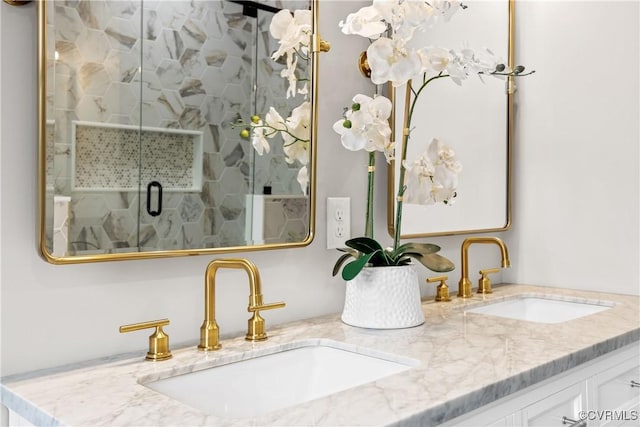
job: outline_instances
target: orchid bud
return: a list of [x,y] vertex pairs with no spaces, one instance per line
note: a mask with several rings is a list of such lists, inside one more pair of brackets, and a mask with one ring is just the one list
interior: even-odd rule
[[498,72],[503,72],[505,69],[506,68],[504,64],[497,64],[496,67],[495,71]]
[[525,69],[525,67],[521,65],[517,65],[514,69],[514,74],[518,74],[522,73]]
[[351,107],[352,110],[355,111],[359,111],[361,106],[359,103],[353,103]]
[[343,124],[342,124],[344,128],[350,129],[352,126],[352,124],[350,120],[344,120]]
[[260,117],[256,115],[252,115],[254,116],[251,116],[251,122],[255,124],[258,124],[260,120]]
[[248,129],[244,129],[240,131],[240,136],[245,139],[249,138],[250,134],[249,130]]

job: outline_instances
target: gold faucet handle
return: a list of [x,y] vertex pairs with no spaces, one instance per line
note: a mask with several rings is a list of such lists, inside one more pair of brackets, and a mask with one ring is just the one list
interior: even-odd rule
[[149,349],[145,358],[148,360],[157,361],[170,359],[172,356],[169,346],[169,336],[164,332],[162,328],[170,324],[169,318],[159,320],[144,322],[133,324],[124,325],[119,328],[120,333],[126,333],[151,328],[155,328],[154,333],[149,336]]
[[263,303],[263,295],[261,294],[249,295],[249,300],[248,311],[253,313],[265,310],[269,310],[283,308],[286,304],[283,302],[272,303],[266,304]]
[[254,313],[248,321],[248,330],[245,339],[249,341],[260,341],[268,339],[265,329],[265,321],[260,315],[260,311],[276,309],[285,307],[286,303],[282,302],[264,304],[262,301],[262,295],[261,294],[250,297],[250,302],[247,309],[248,311]]
[[263,304],[255,306],[250,305],[248,308],[249,313],[250,312],[257,312],[265,310],[269,310],[283,308],[286,306],[285,302],[279,302],[275,303]]
[[452,301],[451,300],[449,292],[449,288],[446,282],[448,276],[444,275],[442,276],[430,277],[426,279],[427,283],[431,283],[440,282],[436,290],[436,294],[435,301],[444,302]]
[[500,268],[492,268],[490,269],[484,269],[479,271],[480,277],[478,285],[478,293],[483,294],[487,294],[492,293],[491,284],[490,280],[487,275],[495,273],[500,272]]

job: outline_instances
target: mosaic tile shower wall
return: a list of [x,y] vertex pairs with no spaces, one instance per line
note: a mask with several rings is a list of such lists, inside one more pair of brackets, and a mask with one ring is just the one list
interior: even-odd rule
[[[245,16],[241,5],[226,1],[48,1],[50,53],[55,51],[55,58],[50,57],[47,115],[55,120],[55,135],[52,142],[53,188],[47,196],[50,200],[54,195],[70,195],[69,255],[139,250],[180,249],[245,245],[246,196],[254,191],[261,194],[263,186],[271,186],[274,194],[302,194],[296,179],[298,165],[286,164],[281,148],[277,147],[267,156],[256,156],[249,141],[239,138],[239,129],[230,126],[240,117],[246,119],[267,106],[275,106],[285,118],[302,99],[285,99],[285,82],[279,75],[283,66],[272,61],[269,56],[276,46],[268,33],[268,16],[262,12],[257,18]],[[125,186],[119,191],[72,190],[72,121],[96,122],[122,125],[121,136],[132,137],[129,125],[202,132],[201,189],[164,193],[162,215],[153,218],[145,212],[146,193],[131,191]],[[159,164],[145,153],[140,159],[143,178],[142,187],[158,177],[148,172]],[[149,138],[149,151],[155,152],[163,138]],[[299,6],[300,2],[271,1],[275,7]],[[267,85],[256,93],[251,93],[257,78],[257,86]],[[98,163],[99,156],[91,159],[88,163]]]
[[[84,122],[73,122],[74,149],[72,153],[73,163],[72,187],[74,191],[83,190],[96,191],[137,191],[140,185],[141,175],[143,182],[157,181],[161,182],[164,190],[175,191],[197,191],[202,188],[201,178],[202,172],[202,132],[119,125],[115,126]],[[145,167],[141,174],[138,162],[139,155],[145,159]]]

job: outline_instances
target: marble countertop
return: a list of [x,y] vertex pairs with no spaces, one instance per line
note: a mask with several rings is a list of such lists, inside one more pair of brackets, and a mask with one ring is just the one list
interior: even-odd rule
[[[174,350],[172,360],[146,363],[140,355],[133,358],[113,357],[96,362],[2,378],[2,404],[37,425],[132,426],[206,425],[225,426],[270,425],[316,425],[339,426],[413,424],[427,426],[441,423],[640,339],[640,297],[525,285],[494,286],[494,294],[466,299],[453,298],[449,303],[424,302],[423,308],[427,322],[419,327],[400,330],[371,330],[352,327],[341,322],[338,314],[268,328],[269,340],[257,343],[246,342],[242,337],[223,340],[221,350],[207,353],[197,351],[195,346]],[[226,419],[207,414],[147,388],[139,383],[206,368],[269,353],[284,345],[329,340],[358,348],[419,360],[419,366],[349,390],[249,419]],[[611,309],[562,323],[552,324],[536,323],[465,312],[466,308],[513,297],[519,294],[544,295],[570,300],[607,301],[615,304]]]

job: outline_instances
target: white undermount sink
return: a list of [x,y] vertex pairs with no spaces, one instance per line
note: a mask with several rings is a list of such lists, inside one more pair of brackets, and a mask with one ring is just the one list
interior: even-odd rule
[[[322,397],[404,371],[418,365],[418,361],[402,357],[391,357],[387,359],[377,355],[362,354],[362,349],[349,350],[335,347],[326,343],[307,345],[292,349],[285,348],[275,353],[143,384],[150,388],[207,413],[226,418],[236,418],[253,417]],[[399,361],[387,360],[392,358]]]
[[603,311],[611,308],[614,304],[610,302],[600,301],[581,301],[552,299],[547,297],[531,296],[521,296],[516,298],[488,304],[466,310],[467,313],[476,313],[541,323],[559,323],[582,317]]

